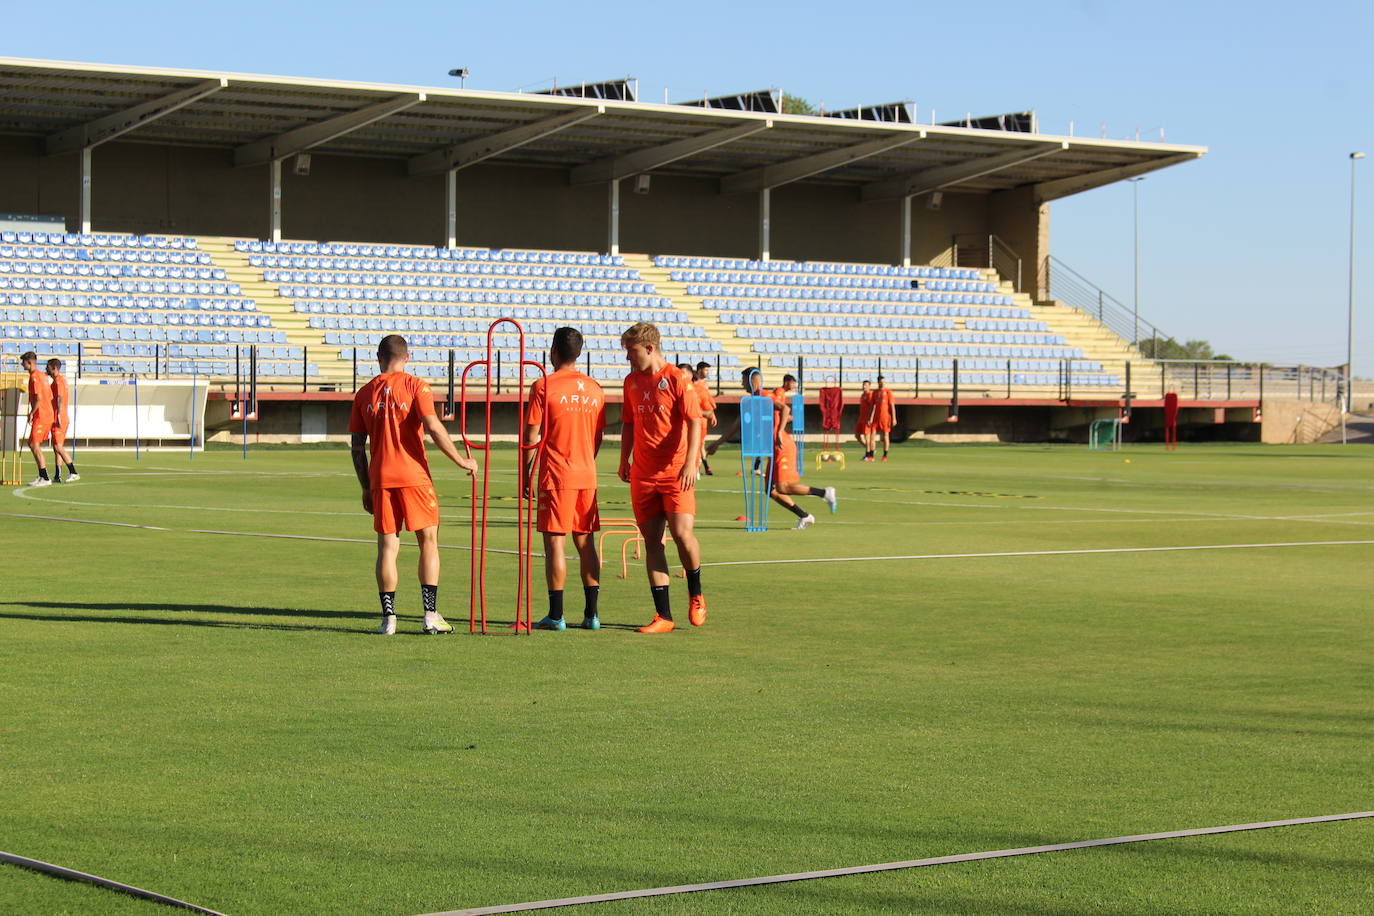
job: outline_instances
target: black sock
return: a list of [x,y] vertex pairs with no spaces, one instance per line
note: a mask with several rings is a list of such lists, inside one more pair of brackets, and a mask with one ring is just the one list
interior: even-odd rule
[[432,614],[437,613],[437,585],[426,585],[422,584],[421,589],[425,614]]
[[585,609],[584,616],[589,617],[598,617],[599,585],[587,586],[583,586],[585,604]]
[[554,620],[563,620],[563,590],[548,590],[548,616]]
[[709,473],[710,471],[710,467],[709,462],[704,459],[702,461],[702,465],[705,471]]
[[40,468],[38,472],[40,479],[48,480],[49,478],[48,470],[45,468]]
[[379,597],[383,615],[394,615],[395,595],[394,590],[389,592],[379,592]]
[[756,458],[753,465],[753,470],[758,472],[761,468],[761,458]]
[[815,497],[825,497],[825,490],[821,488],[809,487],[808,495]]
[[672,621],[672,614],[670,608],[670,599],[669,586],[651,586],[651,592],[655,608],[656,615],[666,620]]
[[698,569],[685,571],[688,586],[689,596],[694,597],[702,595],[701,576],[701,570],[699,566]]
[[68,463],[67,468],[70,476],[77,473],[77,471],[75,467],[74,464]]
[[804,518],[809,514],[803,509],[794,503],[785,507],[799,518]]
[[888,455],[888,449],[884,448],[883,452],[883,456],[886,458]]

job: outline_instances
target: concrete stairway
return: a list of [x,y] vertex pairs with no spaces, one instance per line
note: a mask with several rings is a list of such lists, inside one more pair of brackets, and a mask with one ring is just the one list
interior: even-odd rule
[[[273,328],[284,332],[290,345],[307,349],[308,361],[317,364],[318,375],[309,379],[312,386],[335,384],[352,388],[352,362],[338,359],[338,348],[324,344],[322,330],[311,328],[307,317],[295,311],[292,302],[277,295],[277,286],[265,281],[262,269],[250,267],[247,253],[234,250],[234,238],[198,237],[200,249],[210,254],[215,266],[224,269],[228,279],[239,284],[245,296],[253,299],[259,311],[271,317]],[[366,362],[371,369],[371,358]]]
[[720,342],[724,351],[737,356],[744,365],[753,364],[757,358],[749,342],[737,336],[734,327],[721,321],[717,312],[704,308],[701,297],[686,294],[686,284],[671,280],[669,269],[656,266],[649,256],[641,254],[621,254],[627,267],[637,270],[644,281],[654,284],[658,294],[670,298],[676,308],[684,312],[692,323],[702,328],[707,336]]

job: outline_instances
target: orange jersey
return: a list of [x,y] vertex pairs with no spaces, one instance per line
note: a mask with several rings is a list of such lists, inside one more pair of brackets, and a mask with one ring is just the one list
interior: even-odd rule
[[787,431],[784,427],[783,416],[789,411],[792,394],[782,387],[771,390],[771,397],[776,406],[774,412],[774,434],[775,440],[783,433]]
[[894,404],[892,390],[885,388],[879,388],[874,393],[874,422],[887,422],[891,420]]
[[876,415],[876,391],[872,390],[860,394],[858,418],[860,423],[866,426],[871,425],[875,421]]
[[371,455],[369,474],[371,489],[432,486],[423,439],[423,419],[435,413],[431,389],[428,383],[405,372],[377,375],[360,389],[354,398],[349,427],[350,433],[366,433],[370,439]]
[[[65,429],[67,425],[70,406],[68,382],[63,375],[59,373],[52,378],[50,387],[51,403],[54,416],[53,426],[54,430]],[[60,411],[58,408],[59,400],[61,405]]]
[[677,366],[666,364],[658,373],[630,372],[625,378],[621,423],[633,426],[632,479],[644,481],[663,481],[676,479],[685,462],[688,437],[688,421],[701,419],[700,403],[691,385],[683,380]]
[[41,421],[51,426],[54,416],[51,389],[48,378],[45,372],[36,369],[30,373],[28,385],[28,393],[30,404],[30,415],[31,421]]
[[693,386],[698,398],[701,410],[704,413],[714,412],[716,409],[716,403],[711,393],[709,382],[706,379],[694,381]]
[[534,381],[531,387],[525,423],[540,427],[543,447],[538,483],[539,491],[596,489],[595,447],[596,433],[605,427],[605,398],[603,390],[597,382],[575,369],[566,368]]

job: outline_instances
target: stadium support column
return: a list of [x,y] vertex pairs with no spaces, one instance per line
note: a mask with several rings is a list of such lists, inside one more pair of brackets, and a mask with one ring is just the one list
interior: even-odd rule
[[269,162],[270,178],[270,227],[269,238],[274,244],[281,241],[282,196],[281,179],[281,159],[274,158]]
[[456,179],[457,169],[448,169],[446,175],[446,247],[450,250],[456,248],[457,204],[456,197]]
[[608,216],[608,234],[607,251],[608,255],[615,256],[620,253],[620,179],[612,179],[609,183]]
[[92,147],[86,146],[81,149],[80,232],[84,234],[90,234],[92,225],[91,202],[92,174]]
[[901,259],[900,263],[902,267],[910,267],[911,262],[912,196],[908,195],[902,197],[901,214]]
[[764,187],[760,190],[759,205],[759,259],[767,263],[771,257],[771,188]]

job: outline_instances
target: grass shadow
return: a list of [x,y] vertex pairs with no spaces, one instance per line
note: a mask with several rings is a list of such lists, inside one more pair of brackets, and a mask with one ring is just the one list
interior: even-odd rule
[[371,619],[377,615],[371,612],[321,610],[315,609],[274,608],[258,606],[215,604],[89,602],[85,603],[45,601],[0,601],[0,606],[25,607],[41,609],[100,611],[145,611],[159,613],[176,613],[233,614],[284,617],[302,617],[336,619]]

